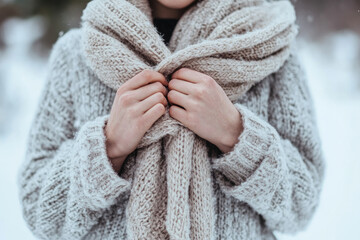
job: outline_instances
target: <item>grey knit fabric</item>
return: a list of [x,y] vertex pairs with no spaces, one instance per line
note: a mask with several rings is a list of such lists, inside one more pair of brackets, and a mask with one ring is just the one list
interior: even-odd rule
[[[89,66],[103,83],[116,90],[123,83],[144,69],[151,68],[167,76],[180,67],[188,67],[212,76],[224,90],[230,100],[235,101],[256,83],[280,68],[288,57],[290,52],[290,46],[296,35],[297,31],[293,6],[287,1],[274,2],[260,1],[207,0],[199,2],[183,15],[174,31],[168,49],[151,23],[151,12],[141,11],[134,3],[146,5],[148,1],[130,0],[96,0],[89,3],[82,17],[84,55]],[[133,180],[129,202],[126,209],[127,229],[130,239],[215,239],[215,212],[210,163],[207,158],[207,142],[165,113],[144,136],[138,147],[137,164]]]
[[[84,53],[86,38],[83,29],[76,29],[69,32],[59,39],[52,51],[49,63],[49,74],[29,136],[26,158],[19,174],[20,199],[22,203],[24,216],[30,228],[38,237],[48,239],[160,239],[169,237],[166,232],[159,231],[157,236],[131,235],[127,220],[129,203],[134,192],[142,193],[134,187],[140,172],[139,168],[152,164],[151,158],[142,157],[143,149],[147,149],[147,156],[156,155],[163,150],[156,147],[149,147],[144,139],[139,149],[129,156],[120,173],[115,173],[106,155],[104,129],[116,91],[89,64],[88,53]],[[322,150],[315,119],[313,105],[305,77],[293,49],[290,56],[279,70],[263,78],[241,95],[234,103],[242,116],[245,131],[239,136],[239,141],[231,152],[222,155],[212,144],[206,143],[207,154],[203,155],[211,168],[210,175],[212,209],[202,209],[214,213],[214,233],[208,232],[203,233],[191,232],[192,239],[208,239],[200,237],[208,236],[215,239],[273,239],[272,232],[276,230],[284,232],[295,232],[305,227],[311,218],[318,202],[323,177],[324,165]],[[166,182],[159,181],[165,174],[161,174],[160,178],[143,182],[144,189],[149,188],[146,184],[159,185],[155,209],[166,209]],[[163,144],[171,149],[171,144],[176,148],[178,142],[172,141],[172,135],[165,135]],[[163,225],[158,226],[152,222],[143,222],[158,231]],[[168,212],[155,212],[149,214],[164,218]],[[159,159],[158,166],[166,173],[164,161]],[[150,206],[137,205],[140,208]],[[190,209],[190,213],[198,210]],[[188,235],[179,239],[187,239]]]

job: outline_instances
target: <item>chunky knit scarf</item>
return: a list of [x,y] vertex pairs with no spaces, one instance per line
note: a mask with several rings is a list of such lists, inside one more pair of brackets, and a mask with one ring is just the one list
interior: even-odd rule
[[[151,11],[147,0],[94,0],[88,4],[82,16],[83,40],[84,52],[87,63],[103,83],[115,90],[144,69],[153,69],[163,74],[168,78],[173,72],[181,67],[187,67],[206,74],[214,78],[223,89],[231,101],[235,101],[255,84],[280,68],[290,54],[290,46],[297,33],[293,6],[287,1],[243,0],[201,0],[192,5],[183,15],[175,28],[168,48],[153,25]],[[137,149],[135,171],[131,179],[132,187],[126,210],[127,222],[127,232],[130,239],[213,239],[215,235],[215,220],[211,168],[206,141],[169,116],[168,111],[146,132]]]

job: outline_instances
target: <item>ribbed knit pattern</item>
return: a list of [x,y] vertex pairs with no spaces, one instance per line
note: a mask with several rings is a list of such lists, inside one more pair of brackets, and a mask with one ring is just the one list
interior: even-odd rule
[[[95,61],[87,50],[89,37],[83,27],[65,34],[54,46],[49,63],[49,74],[29,136],[26,158],[19,174],[19,189],[25,220],[36,236],[45,239],[273,239],[272,231],[295,232],[304,228],[309,222],[318,203],[323,178],[324,164],[320,141],[314,116],[313,104],[302,69],[293,50],[275,72],[256,80],[242,94],[225,92],[237,99],[233,101],[242,116],[244,130],[233,150],[226,154],[221,154],[217,148],[200,138],[167,115],[161,118],[145,135],[137,150],[128,157],[119,174],[114,172],[106,153],[104,130],[116,92],[116,88],[129,78],[121,76],[122,71],[106,71],[108,82],[100,73],[103,69],[94,67]],[[194,49],[193,58],[199,49],[191,47],[192,43],[180,50],[150,63],[152,54],[145,51],[147,62],[140,53],[130,62],[130,55],[121,55],[124,61],[118,69],[125,69],[124,64],[135,67],[142,64],[146,68],[175,69],[180,66],[186,65],[186,61],[174,67],[171,62],[161,65],[162,61],[182,52],[187,56],[185,49]],[[235,74],[235,69],[231,69],[229,64],[223,64],[204,71],[224,86],[228,80],[221,78],[221,66],[225,76]],[[214,58],[205,55],[195,61],[194,69],[204,67],[207,60],[224,58],[237,63],[236,52],[225,51]],[[134,53],[134,47],[127,48],[134,42],[126,42],[121,48],[103,52],[115,56],[106,64],[110,67],[113,59],[120,59],[118,51]],[[171,40],[174,47],[182,42],[180,32],[187,30],[186,21],[181,19]],[[118,0],[114,9],[122,9],[123,4],[140,14],[139,9],[149,9],[138,2],[137,8],[127,2]],[[118,34],[109,35],[104,33],[115,44]],[[195,12],[196,7],[184,14],[184,20]],[[282,50],[290,52],[284,42],[277,40],[278,44],[285,44]],[[153,51],[157,52],[161,43],[156,43]],[[234,76],[230,85],[237,88]],[[111,78],[111,74],[119,74],[119,78]],[[210,4],[210,1],[203,1],[198,4]],[[141,47],[141,40],[151,35],[144,35],[139,41]],[[213,14],[214,19],[223,18]],[[248,59],[241,60],[245,62],[252,62]],[[245,72],[239,70],[239,76]],[[111,1],[97,1],[102,3]]]
[[[294,9],[288,1],[274,2],[258,1],[208,0],[199,2],[183,15],[179,22],[179,26],[174,31],[168,48],[164,43],[150,20],[151,12],[139,10],[132,2],[148,3],[146,1],[96,0],[89,3],[82,17],[82,25],[84,33],[84,51],[87,62],[102,82],[115,90],[126,81],[144,69],[154,69],[167,77],[177,69],[186,66],[212,76],[218,82],[231,100],[235,101],[254,84],[280,68],[288,57],[290,52],[290,45],[297,32]],[[147,161],[138,161],[130,198],[126,211],[127,219],[127,231],[131,239],[146,239],[150,238],[161,239],[213,239],[215,235],[215,216],[210,164],[206,156],[206,142],[166,114],[146,134],[157,137],[153,139],[145,137],[139,145],[139,158]],[[167,176],[161,174],[160,161],[165,156]],[[173,136],[168,142],[162,153],[161,146],[162,138],[167,135]],[[163,186],[159,186],[161,182],[167,182],[167,195],[163,194]],[[216,21],[217,25],[208,25]],[[168,203],[160,205],[159,201]]]

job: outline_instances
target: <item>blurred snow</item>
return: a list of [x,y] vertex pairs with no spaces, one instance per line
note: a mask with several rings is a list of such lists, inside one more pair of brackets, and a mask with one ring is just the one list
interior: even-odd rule
[[[299,41],[299,54],[308,75],[309,86],[313,96],[319,129],[323,143],[323,147],[327,163],[326,176],[320,205],[312,221],[307,230],[293,237],[285,235],[277,234],[280,240],[314,239],[319,240],[324,239],[331,240],[339,239],[356,240],[360,234],[360,229],[358,225],[360,221],[360,173],[360,77],[360,48],[359,36],[351,32],[341,32],[329,36],[319,42]],[[18,188],[16,182],[16,176],[20,165],[24,158],[27,136],[38,102],[43,87],[47,60],[38,56],[31,51],[31,43],[42,35],[43,23],[41,18],[36,17],[27,20],[13,19],[7,21],[0,31],[7,45],[6,51],[0,52],[0,153],[4,167],[0,168],[0,191],[3,195],[0,199],[0,239],[35,239],[26,226],[22,216],[18,195]]]
[[24,157],[27,136],[36,107],[44,82],[46,63],[46,59],[39,57],[31,51],[31,44],[42,35],[42,19],[38,17],[34,17],[26,20],[18,19],[11,19],[4,23],[0,30],[4,41],[8,47],[4,51],[0,52],[0,95],[5,97],[0,98],[0,154],[3,165],[0,169],[0,191],[2,195],[0,199],[0,239],[4,240],[23,239],[35,239],[26,226],[22,216],[18,195],[16,178],[19,167]]
[[352,240],[359,239],[360,233],[359,223],[360,219],[360,134],[360,37],[352,32],[341,32],[329,36],[320,43],[300,42],[300,56],[307,73],[309,84],[314,100],[318,124],[326,160],[326,175],[320,205],[313,219],[306,232],[299,234],[295,237],[288,237],[284,235],[279,235],[281,240],[319,239],[334,240],[343,239]]

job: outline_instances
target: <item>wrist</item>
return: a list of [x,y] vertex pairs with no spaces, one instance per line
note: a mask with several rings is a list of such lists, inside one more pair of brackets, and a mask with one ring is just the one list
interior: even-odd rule
[[230,126],[227,132],[226,130],[225,133],[218,144],[214,144],[224,153],[227,153],[231,151],[239,140],[239,137],[243,131],[243,129],[242,118],[240,113],[235,107],[235,109],[234,113],[230,119],[228,126]]
[[114,144],[112,143],[108,137],[106,129],[106,125],[105,124],[104,130],[105,140],[106,154],[114,170],[114,171],[119,172],[127,156],[127,155],[123,154],[125,155],[118,154],[115,148],[114,149]]
[[113,168],[115,172],[119,172],[126,158],[127,157],[122,157],[110,158],[109,156],[110,163],[111,161],[112,168]]
[[111,146],[114,146],[110,144],[108,140],[106,140],[106,151],[108,158],[110,161],[114,170],[117,172],[121,169],[121,167],[125,160],[127,156],[128,155],[114,154],[114,152],[115,152]]

